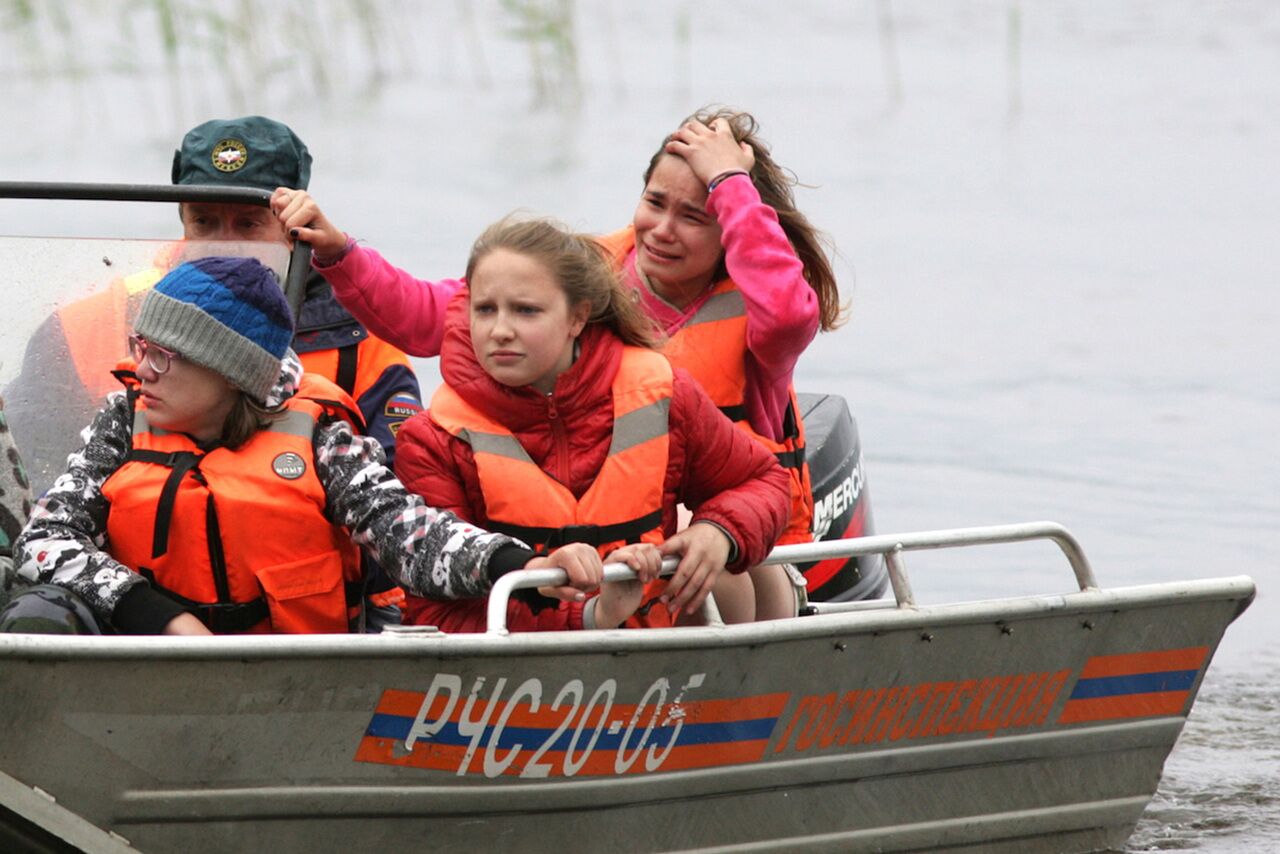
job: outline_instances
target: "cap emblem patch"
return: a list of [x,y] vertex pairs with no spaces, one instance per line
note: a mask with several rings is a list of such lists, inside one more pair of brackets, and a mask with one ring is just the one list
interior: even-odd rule
[[289,480],[294,480],[303,476],[306,471],[306,464],[300,455],[292,452],[285,452],[276,456],[272,462],[273,471],[282,478]]
[[242,168],[247,161],[248,152],[244,143],[237,139],[228,138],[219,141],[212,150],[212,165],[221,172],[234,172]]

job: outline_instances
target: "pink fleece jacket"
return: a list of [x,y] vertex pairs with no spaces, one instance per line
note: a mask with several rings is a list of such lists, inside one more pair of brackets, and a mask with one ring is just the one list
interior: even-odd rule
[[[747,348],[745,403],[749,422],[755,431],[779,441],[783,436],[783,422],[796,362],[815,336],[820,322],[817,296],[804,276],[803,266],[781,226],[775,210],[764,203],[748,175],[736,175],[721,181],[709,195],[706,210],[716,217],[721,227],[726,269],[743,296],[747,318]],[[623,263],[624,280],[639,291],[645,310],[670,335],[680,330],[709,297],[708,293],[680,311],[654,294],[641,282],[635,267],[636,254],[633,248]]]
[[[726,268],[742,294],[747,314],[747,385],[745,401],[751,426],[758,432],[779,440],[796,361],[817,334],[819,315],[818,299],[803,274],[803,267],[780,225],[775,211],[763,202],[747,175],[737,175],[723,181],[710,193],[706,208],[721,224]],[[338,300],[373,333],[415,357],[439,356],[444,328],[445,306],[463,284],[459,279],[419,280],[388,262],[372,248],[356,245],[335,264],[315,267],[329,281]],[[640,291],[645,309],[669,334],[677,332],[702,303],[700,299],[680,312],[644,288],[636,273],[634,249],[624,263],[624,279]]]
[[338,301],[375,335],[393,344],[412,356],[429,357],[439,356],[444,333],[445,310],[451,298],[465,285],[460,279],[445,279],[433,282],[417,279],[386,261],[377,251],[365,246],[354,245],[339,261],[326,266],[312,264],[329,282]]

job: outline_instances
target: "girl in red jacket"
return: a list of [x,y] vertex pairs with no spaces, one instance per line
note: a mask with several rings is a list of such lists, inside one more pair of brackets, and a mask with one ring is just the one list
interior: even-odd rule
[[[696,113],[662,141],[644,173],[645,187],[628,228],[600,238],[644,312],[655,321],[666,336],[661,348],[676,367],[686,369],[730,419],[779,458],[790,478],[791,512],[781,543],[810,543],[813,508],[803,425],[798,415],[792,380],[796,363],[818,331],[837,327],[842,319],[837,284],[824,249],[824,238],[796,207],[791,188],[797,180],[773,160],[768,146],[758,137],[756,120],[748,113],[717,108]],[[461,284],[459,280],[421,281],[388,263],[372,249],[358,245],[328,221],[306,193],[281,188],[272,201],[285,227],[314,246],[316,263],[341,302],[371,330],[415,356],[438,355],[445,305]],[[788,609],[786,581],[773,575],[756,582],[776,581],[778,589],[757,589],[758,617],[784,616]],[[772,614],[763,605],[779,601],[784,609]]]
[[[511,601],[507,625],[516,630],[665,625],[696,611],[712,589],[726,621],[747,621],[756,616],[755,588],[746,572],[784,575],[780,567],[757,567],[785,526],[789,510],[787,475],[770,453],[725,418],[696,383],[652,349],[654,327],[623,288],[604,253],[590,237],[571,234],[547,220],[506,220],[491,226],[475,243],[467,268],[468,290],[448,306],[441,352],[442,385],[427,411],[408,420],[398,436],[397,475],[432,506],[450,510],[464,519],[548,548],[576,542],[597,550],[606,560],[626,562],[647,582],[655,576],[663,555],[680,555],[679,568],[667,582],[604,585],[600,596],[583,604],[533,596]],[[406,620],[436,625],[448,632],[484,629],[484,600],[410,599]],[[677,502],[693,510],[692,524],[677,534]]]

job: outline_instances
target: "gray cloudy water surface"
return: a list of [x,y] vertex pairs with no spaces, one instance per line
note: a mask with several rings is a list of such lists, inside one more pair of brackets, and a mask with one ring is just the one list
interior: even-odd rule
[[[845,395],[860,425],[877,526],[882,533],[1052,518],[1078,535],[1104,587],[1248,573],[1260,584],[1257,602],[1228,632],[1156,795],[1127,850],[1268,851],[1280,849],[1280,763],[1273,735],[1280,701],[1276,585],[1280,578],[1280,355],[1275,344],[1280,298],[1280,8],[1271,3],[773,2],[523,3],[246,3],[225,20],[193,3],[81,2],[23,23],[25,3],[0,3],[4,179],[166,182],[172,150],[184,129],[209,117],[261,112],[291,124],[316,155],[312,189],[335,221],[420,277],[458,275],[478,231],[515,207],[552,214],[587,232],[607,232],[628,222],[646,161],[662,136],[696,105],[721,101],[754,110],[778,158],[801,178],[800,206],[835,239],[850,323],[818,340],[799,365],[798,387]],[[913,556],[908,565],[917,597],[930,602],[1068,590],[1071,572],[1048,546]],[[175,237],[174,212],[62,205],[32,214],[0,206],[0,232]],[[523,28],[538,7],[565,13],[536,36]],[[173,41],[165,42],[159,10],[177,10]],[[438,381],[433,365],[421,364],[424,392]]]

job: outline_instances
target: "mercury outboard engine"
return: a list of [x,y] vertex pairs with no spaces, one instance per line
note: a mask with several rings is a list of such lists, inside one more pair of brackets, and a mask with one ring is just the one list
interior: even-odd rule
[[[797,394],[806,434],[806,459],[809,465],[814,504],[813,530],[815,542],[872,535],[874,528],[857,427],[843,398],[837,395],[815,394]],[[810,601],[848,601],[880,597],[886,589],[888,578],[882,556],[868,556],[831,559],[797,565],[808,581],[807,593]]]

